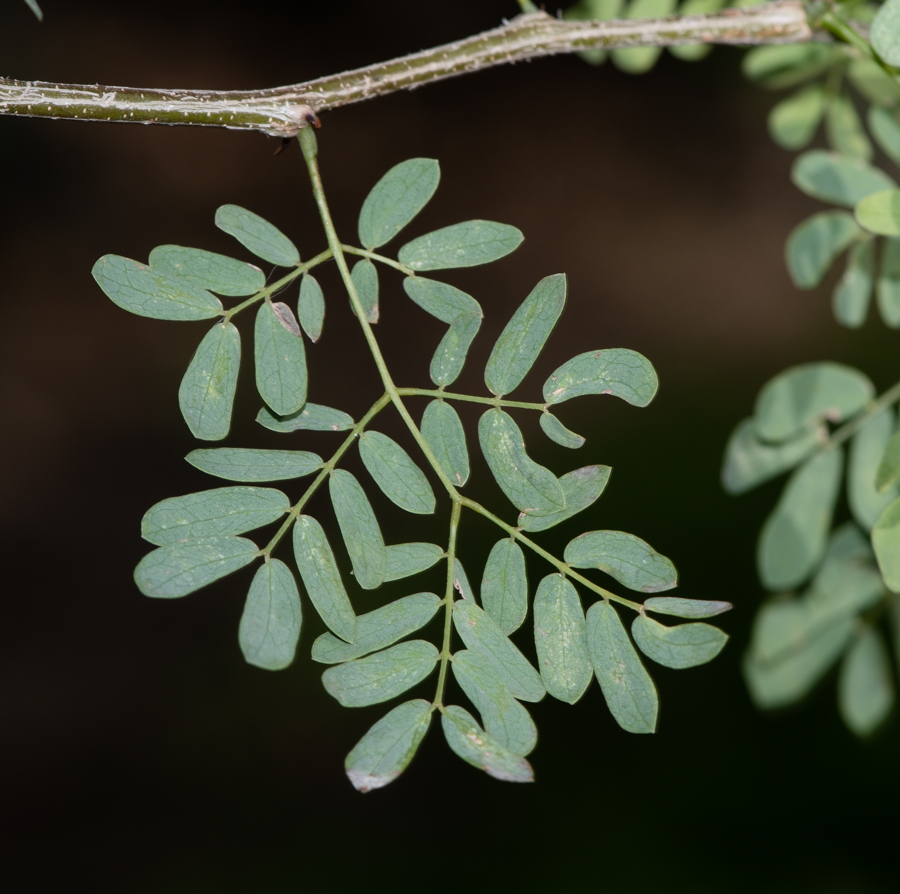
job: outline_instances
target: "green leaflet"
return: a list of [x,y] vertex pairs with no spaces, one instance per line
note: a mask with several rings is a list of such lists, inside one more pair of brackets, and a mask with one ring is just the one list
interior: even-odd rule
[[801,155],[795,162],[792,168],[791,178],[795,185],[808,195],[823,201],[852,208],[863,198],[872,193],[897,187],[895,181],[879,169],[858,158],[852,158],[821,150],[812,150]]
[[482,308],[476,300],[466,293],[450,285],[422,277],[407,277],[404,281],[404,289],[411,300],[428,313],[446,324],[452,324],[459,316],[483,316]]
[[717,656],[728,640],[728,636],[716,627],[702,623],[681,624],[673,627],[666,626],[644,615],[638,614],[632,624],[632,635],[635,642],[642,652],[657,663],[669,668],[683,669],[707,663]]
[[853,216],[847,211],[825,211],[813,215],[794,228],[786,243],[786,261],[790,275],[795,286],[801,289],[812,289],[818,285],[837,256],[862,234]]
[[301,515],[295,522],[293,530],[293,544],[295,557],[302,580],[309,597],[323,621],[337,636],[349,643],[354,642],[357,634],[357,619],[344,587],[330,546],[324,531],[317,520],[309,516]]
[[798,435],[813,422],[826,419],[831,422],[840,422],[862,410],[874,395],[874,387],[868,377],[857,370],[837,363],[823,362],[796,366],[781,373],[769,381],[759,393],[755,407],[756,435],[764,441],[781,442]]
[[261,217],[237,205],[223,205],[216,210],[215,225],[222,230],[235,238],[251,252],[269,263],[284,267],[294,266],[300,263],[300,255],[293,243],[276,227]]
[[886,109],[874,107],[869,109],[868,118],[869,128],[877,144],[888,157],[896,164],[900,164],[900,124],[894,114]]
[[386,573],[386,551],[381,531],[370,503],[357,479],[348,471],[337,469],[331,473],[329,488],[333,506],[357,581],[365,589],[376,589],[384,582]]
[[535,642],[542,681],[550,695],[569,704],[574,704],[583,696],[591,681],[593,673],[587,647],[585,617],[580,598],[575,588],[563,575],[554,573],[543,578],[538,586],[533,605]]
[[631,733],[655,733],[658,713],[658,697],[655,685],[640,660],[615,609],[608,602],[600,601],[591,606],[586,615],[587,647],[594,670],[611,713],[622,728]]
[[422,542],[411,542],[386,547],[386,565],[385,582],[395,581],[416,574],[433,566],[437,561],[445,556],[445,552],[441,547],[434,544]]
[[863,125],[851,100],[845,93],[832,97],[826,109],[825,121],[828,144],[834,149],[844,155],[870,161],[873,154],[873,148],[864,130]]
[[299,322],[304,331],[314,344],[321,336],[323,329],[325,310],[324,296],[318,281],[311,275],[304,272],[301,281],[298,304],[298,314]]
[[451,666],[455,679],[480,714],[484,728],[499,744],[513,753],[524,756],[532,751],[537,741],[537,729],[527,710],[515,700],[503,684],[494,676],[492,663],[477,653],[465,649],[454,654]]
[[485,412],[480,419],[478,431],[481,449],[497,483],[515,507],[530,515],[545,516],[566,509],[566,499],[560,482],[552,472],[535,462],[527,455],[522,434],[512,417],[498,407]]
[[656,613],[691,619],[712,617],[732,609],[732,603],[721,601],[706,601],[675,597],[652,597],[644,601],[644,609]]
[[525,238],[516,227],[489,221],[473,220],[446,227],[419,237],[401,247],[398,256],[400,263],[414,270],[422,271],[473,266],[488,263],[503,257],[515,250]]
[[812,139],[822,119],[825,109],[825,93],[821,85],[815,84],[801,89],[789,98],[783,100],[773,107],[768,118],[768,130],[774,141],[785,149],[796,150],[805,147]]
[[273,412],[279,415],[289,415],[299,411],[306,402],[308,380],[304,345],[298,326],[294,332],[286,323],[285,311],[290,316],[293,326],[297,326],[292,314],[285,304],[264,302],[259,307],[256,317],[254,338],[256,383],[260,395]]
[[192,434],[197,438],[205,440],[222,440],[229,433],[241,353],[240,336],[233,323],[217,323],[202,340],[190,362],[179,388],[179,402],[182,414]]
[[456,486],[461,487],[467,482],[470,472],[469,457],[465,439],[465,433],[460,419],[455,409],[449,404],[440,400],[432,400],[427,406],[422,418],[421,433],[445,474]]
[[512,392],[522,381],[533,365],[561,315],[566,299],[567,284],[565,274],[556,274],[544,278],[540,281],[513,315],[496,342],[489,357],[485,370],[485,382],[490,391],[499,396]]
[[429,728],[433,709],[431,703],[421,699],[416,699],[397,706],[373,725],[345,759],[345,770],[354,788],[363,793],[385,786],[395,780],[410,763]]
[[270,430],[282,433],[287,433],[300,430],[317,431],[342,431],[352,429],[355,423],[352,417],[342,411],[329,407],[307,402],[301,410],[285,417],[278,417],[267,408],[262,408],[256,418],[257,422]]
[[851,84],[871,103],[868,116],[869,129],[878,142],[877,134],[873,133],[872,120],[872,112],[879,111],[878,106],[894,106],[900,98],[900,84],[871,58],[858,58],[851,60],[847,68],[847,75]]
[[534,782],[532,767],[523,756],[515,754],[504,747],[491,736],[480,728],[469,712],[459,706],[448,705],[442,716],[442,727],[448,744],[455,753],[468,763],[480,769],[497,779],[510,782]]
[[329,664],[336,664],[356,659],[385,648],[425,626],[435,614],[442,602],[437,596],[431,593],[417,593],[400,599],[368,613],[358,616],[356,638],[352,644],[346,643],[330,633],[325,633],[318,637],[313,644],[311,656],[314,661]]
[[397,505],[406,511],[417,514],[433,514],[436,502],[432,488],[425,476],[408,454],[396,441],[378,432],[366,431],[359,438],[359,451],[364,465],[383,492]]
[[833,61],[834,55],[830,46],[823,44],[808,43],[791,45],[758,47],[751,50],[743,56],[742,65],[743,73],[752,80],[761,82],[764,87],[775,90],[794,86],[820,73]]
[[607,349],[586,352],[571,359],[557,369],[546,381],[543,388],[544,400],[550,404],[557,404],[575,397],[591,394],[612,394],[635,406],[645,407],[653,400],[658,388],[658,380],[655,370],[647,359],[637,352],[626,349]]
[[813,456],[792,474],[775,508],[766,520],[760,535],[757,554],[758,571],[764,587],[771,590],[786,590],[801,584],[816,567],[825,551],[834,505],[839,491],[843,459],[841,450],[827,450]]
[[224,536],[165,544],[145,556],[135,568],[134,579],[139,589],[144,595],[157,598],[175,598],[187,595],[250,564],[259,554],[257,546],[247,539],[233,536]]
[[875,487],[880,493],[885,491],[900,480],[900,430],[891,435],[885,446],[877,468],[875,479]]
[[610,575],[630,589],[648,593],[660,592],[677,586],[677,571],[670,560],[657,552],[644,541],[634,535],[617,531],[591,531],[574,538],[567,546],[564,555],[565,562],[574,568],[596,568]]
[[345,707],[361,707],[387,701],[405,692],[425,679],[433,670],[439,656],[438,651],[433,644],[419,639],[399,644],[372,655],[328,668],[323,674],[322,680],[326,691]]
[[431,380],[439,386],[450,385],[457,379],[463,368],[469,348],[480,328],[483,317],[479,314],[464,314],[454,319],[438,346],[432,359],[429,372]]
[[556,443],[570,449],[576,449],[581,447],[585,442],[585,438],[567,429],[555,416],[548,412],[543,412],[540,417],[540,424],[542,429],[547,436]]
[[483,575],[481,587],[481,599],[484,611],[492,617],[503,634],[508,636],[522,625],[527,614],[528,598],[528,587],[524,554],[518,544],[510,538],[504,538],[497,542],[490,552]]
[[870,531],[882,512],[897,494],[894,487],[881,494],[876,488],[876,473],[880,471],[880,463],[895,426],[895,416],[893,410],[889,408],[870,419],[854,436],[850,442],[847,487],[848,502],[855,519],[864,530]]
[[833,291],[833,309],[837,321],[843,325],[852,328],[859,328],[865,321],[871,301],[874,277],[874,255],[875,241],[871,239],[852,245],[849,251],[845,272]]
[[25,0],[25,1],[29,8],[40,22],[43,20],[43,14],[37,1],[38,0]]
[[361,244],[371,250],[387,243],[418,214],[432,197],[439,183],[440,173],[438,160],[424,158],[413,158],[392,167],[376,184],[365,199],[359,216],[358,231]]
[[322,458],[312,452],[245,448],[203,448],[192,451],[185,459],[192,465],[208,474],[227,480],[249,482],[285,480],[307,476],[319,470],[323,464]]
[[265,287],[265,274],[257,267],[229,257],[203,250],[172,245],[154,247],[149,258],[150,267],[179,281],[184,281],[199,289],[205,289],[226,296],[250,296]]
[[879,311],[885,324],[893,328],[900,327],[900,239],[886,237],[883,241],[879,274],[876,285],[876,298]]
[[148,510],[141,521],[141,536],[156,545],[245,533],[276,521],[291,508],[288,499],[281,491],[269,488],[247,487],[223,487],[161,501]]
[[302,624],[302,611],[298,589],[292,573],[287,565],[275,558],[259,567],[251,585],[239,626],[239,642],[246,661],[251,664],[264,669],[277,670],[285,668],[293,661]]
[[723,487],[728,493],[735,495],[743,493],[772,478],[794,467],[812,453],[821,443],[822,430],[817,426],[809,426],[791,439],[777,444],[767,444],[756,437],[756,422],[752,417],[739,422],[726,447],[722,478]]
[[889,236],[900,236],[900,190],[890,189],[880,192],[874,193],[861,200],[855,210],[856,220],[863,227],[872,233]]
[[892,709],[895,699],[895,689],[891,665],[886,646],[880,632],[866,624],[859,633],[847,653],[842,664],[838,681],[838,704],[841,716],[848,727],[859,736],[869,735],[884,721]]
[[893,592],[900,592],[900,497],[889,504],[878,519],[872,530],[872,545],[886,586]]
[[377,323],[379,318],[379,285],[377,269],[370,259],[363,258],[354,265],[351,272],[351,278],[365,313],[365,317],[369,323]]
[[459,559],[454,559],[454,589],[459,592],[463,599],[468,600],[474,604],[476,599],[476,594],[468,579],[464,569]]
[[888,0],[879,9],[872,24],[870,35],[873,47],[884,62],[895,67],[900,67],[900,0]]
[[519,650],[502,632],[496,622],[469,599],[455,601],[453,608],[453,618],[456,629],[467,648],[490,661],[497,679],[502,682],[513,696],[521,700],[535,702],[539,701],[545,696],[545,690],[538,673]]
[[[661,47],[638,47],[613,50],[611,54],[613,63],[620,69],[631,74],[640,74],[649,71],[655,64],[662,52]],[[631,0],[623,15],[626,19],[663,18],[673,13],[677,4],[676,0]]]
[[181,282],[136,261],[116,255],[105,255],[96,262],[92,270],[93,277],[102,290],[116,305],[129,312],[151,318],[178,321],[202,320],[217,317],[224,311],[220,300],[208,292],[187,283]]
[[559,480],[566,502],[565,509],[545,515],[536,515],[523,512],[518,519],[519,526],[527,532],[532,533],[542,531],[570,518],[592,505],[599,497],[605,488],[611,473],[611,467],[600,465],[593,465],[577,469],[563,476]]

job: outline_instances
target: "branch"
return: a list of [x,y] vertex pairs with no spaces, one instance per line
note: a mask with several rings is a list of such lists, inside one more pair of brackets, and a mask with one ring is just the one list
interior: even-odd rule
[[208,126],[257,131],[276,137],[292,137],[309,124],[318,124],[317,114],[332,108],[493,66],[545,56],[596,48],[609,49],[642,46],[671,46],[707,43],[745,45],[807,42],[815,38],[800,0],[782,0],[760,6],[731,9],[707,15],[597,22],[558,20],[542,12],[521,15],[501,27],[456,42],[364,68],[295,85],[255,91],[170,90],[71,85],[0,78],[0,115],[156,124]]

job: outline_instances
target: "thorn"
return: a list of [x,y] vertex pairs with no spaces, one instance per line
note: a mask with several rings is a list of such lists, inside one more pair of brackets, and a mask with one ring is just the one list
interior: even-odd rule
[[291,142],[290,138],[282,138],[281,143],[272,155],[276,156],[280,154],[288,148]]

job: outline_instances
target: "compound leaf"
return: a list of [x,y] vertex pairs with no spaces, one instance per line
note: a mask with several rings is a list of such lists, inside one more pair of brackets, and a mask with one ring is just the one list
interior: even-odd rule
[[732,603],[721,601],[710,601],[698,600],[676,597],[652,597],[644,601],[644,609],[656,613],[692,619],[713,617],[733,608]]
[[759,393],[755,407],[756,435],[763,440],[773,442],[785,441],[799,434],[812,423],[824,419],[837,423],[861,411],[874,395],[874,387],[868,377],[857,370],[837,363],[822,362],[796,366],[781,373],[769,381]]
[[468,351],[480,328],[483,318],[481,314],[463,314],[453,320],[438,346],[432,359],[429,371],[430,377],[436,385],[445,386],[453,383],[458,377],[465,363]]
[[396,707],[371,727],[346,758],[345,770],[354,788],[363,793],[385,786],[394,781],[410,763],[429,728],[433,710],[431,703],[420,698],[403,703]]
[[331,473],[329,485],[330,496],[357,581],[365,589],[375,589],[384,582],[386,573],[386,552],[383,537],[372,507],[359,481],[348,471],[337,469]]
[[394,440],[379,432],[367,431],[359,437],[359,450],[363,463],[385,495],[401,508],[411,513],[420,514],[433,514],[436,500],[430,484],[424,474],[400,445]]
[[482,770],[491,776],[502,781],[517,782],[534,782],[533,771],[529,763],[523,756],[515,754],[503,746],[479,727],[470,713],[459,706],[448,705],[442,716],[442,728],[449,746],[459,756],[468,763]]
[[894,411],[889,408],[874,416],[855,434],[850,443],[847,486],[848,501],[854,518],[864,530],[870,531],[882,512],[897,494],[895,488],[889,488],[883,493],[876,488],[876,474],[880,469],[880,463],[895,427]]
[[801,155],[792,166],[791,178],[795,185],[808,195],[823,201],[852,208],[862,199],[871,193],[897,187],[893,179],[879,169],[858,158],[852,158],[823,150],[812,150]]
[[222,487],[164,500],[151,507],[141,521],[141,536],[156,545],[245,533],[276,521],[291,508],[288,499],[281,491],[270,488],[246,487]]
[[470,472],[469,457],[462,423],[456,411],[450,404],[440,400],[432,400],[427,406],[422,418],[421,433],[445,474],[455,485],[461,487],[467,482]]
[[313,644],[311,658],[319,663],[335,664],[353,660],[383,649],[425,626],[435,614],[442,602],[437,596],[431,593],[418,593],[402,598],[377,609],[357,617],[356,638],[352,644],[343,641],[330,633],[325,633],[318,637]]
[[900,239],[894,238],[884,238],[880,266],[876,287],[876,297],[878,309],[884,323],[888,326],[894,328],[900,327]]
[[445,552],[439,545],[423,542],[409,542],[386,547],[386,565],[385,582],[394,581],[408,577],[430,568],[439,560],[445,556]]
[[261,566],[255,575],[249,591],[239,626],[239,642],[246,661],[251,664],[264,669],[277,670],[285,668],[293,662],[302,622],[302,611],[298,589],[293,575],[287,565],[275,558]]
[[105,294],[119,307],[129,312],[151,318],[176,321],[188,321],[209,319],[220,315],[224,311],[221,302],[213,295],[189,283],[181,282],[136,261],[116,255],[105,255],[96,262],[92,270],[93,277]]
[[817,213],[801,223],[789,235],[786,245],[786,261],[791,278],[796,288],[811,289],[818,285],[837,256],[847,248],[862,232],[851,214],[845,211],[826,211]]
[[616,611],[609,603],[602,601],[591,606],[586,615],[587,641],[588,650],[594,670],[611,713],[622,728],[631,733],[655,733],[658,713],[658,696],[654,683],[641,662]]
[[576,449],[581,447],[585,442],[585,438],[569,430],[561,423],[557,417],[548,412],[543,412],[540,417],[540,425],[545,434],[553,441],[561,446],[571,449]]
[[186,282],[199,289],[206,289],[221,295],[237,297],[252,295],[265,287],[265,275],[258,267],[226,256],[198,249],[172,245],[163,245],[155,248],[149,254],[150,267],[177,280]]
[[[256,316],[254,339],[256,384],[260,395],[273,412],[279,415],[289,415],[299,411],[306,401],[308,379],[304,345],[298,327],[295,333],[283,323],[283,316],[269,302],[262,302]],[[280,305],[286,310],[286,305]]]
[[392,167],[376,184],[365,199],[359,216],[358,233],[362,245],[371,250],[387,243],[418,214],[431,198],[437,188],[440,178],[439,164],[435,159],[413,158]]
[[873,47],[884,62],[893,67],[900,67],[900,0],[888,0],[879,9],[872,24],[870,35]]
[[573,516],[587,508],[597,500],[605,488],[611,473],[611,467],[600,465],[593,465],[576,469],[558,479],[565,498],[566,505],[564,509],[545,515],[536,515],[523,512],[518,519],[519,526],[524,530],[531,533],[545,530]]
[[869,195],[860,201],[856,207],[855,212],[857,222],[868,231],[876,234],[895,237],[900,235],[900,190],[890,189]]
[[525,238],[516,227],[494,222],[481,220],[472,220],[446,227],[419,237],[401,247],[398,256],[399,262],[416,271],[422,271],[473,266],[488,263],[503,257],[515,250]]
[[377,269],[370,259],[364,258],[355,264],[351,272],[351,278],[363,308],[368,323],[377,323],[379,318],[379,285]]
[[622,584],[634,590],[651,593],[667,590],[677,586],[677,571],[670,560],[657,552],[647,543],[634,535],[617,531],[591,531],[574,538],[567,546],[564,555],[565,562],[574,568],[596,568],[609,574]]
[[216,210],[215,225],[222,230],[235,238],[253,254],[274,265],[285,267],[294,266],[300,263],[300,255],[293,243],[276,227],[255,213],[236,205],[223,205]]
[[502,682],[514,697],[527,701],[536,702],[544,698],[545,692],[540,676],[516,646],[506,637],[493,619],[469,599],[455,601],[453,608],[453,618],[456,629],[467,648],[491,661],[496,678]]
[[543,388],[544,400],[550,404],[557,404],[575,397],[591,394],[612,394],[635,406],[645,407],[653,400],[658,388],[658,377],[652,365],[643,355],[628,349],[607,349],[580,354],[560,366],[546,381]]
[[467,650],[462,650],[453,655],[452,666],[455,679],[480,714],[484,728],[498,743],[515,754],[525,756],[532,751],[537,741],[537,729],[527,710],[509,692],[503,684],[494,676],[493,665],[482,656]]
[[785,590],[799,585],[812,573],[825,552],[835,502],[839,491],[843,459],[841,450],[827,450],[813,456],[792,474],[776,506],[765,522],[760,535],[757,556],[759,575],[765,587],[771,590]]
[[512,417],[498,407],[484,413],[479,422],[479,439],[482,451],[496,481],[504,493],[519,510],[535,516],[549,515],[566,508],[566,499],[560,482],[552,472],[535,462],[527,455],[522,434]]
[[785,149],[796,150],[805,147],[812,139],[824,115],[826,98],[824,90],[821,85],[816,84],[802,88],[792,96],[785,99],[772,108],[768,118],[768,129],[774,141]]
[[194,437],[205,440],[222,440],[229,433],[241,353],[240,336],[236,327],[230,323],[216,323],[202,340],[190,362],[179,388],[179,403],[183,416]]
[[566,300],[567,284],[565,273],[547,276],[539,282],[513,315],[496,342],[489,357],[485,371],[485,384],[496,395],[509,394],[520,384],[533,365],[561,315]]
[[504,538],[497,542],[490,552],[483,575],[481,587],[481,598],[484,609],[493,619],[503,634],[508,635],[520,627],[527,613],[528,599],[528,587],[524,552],[515,541],[509,538]]
[[895,690],[891,665],[886,646],[880,633],[867,624],[860,632],[848,651],[842,663],[838,680],[838,703],[841,716],[848,727],[859,736],[869,735],[884,721],[892,709],[895,698]]
[[553,573],[543,578],[538,586],[533,605],[535,642],[542,681],[550,695],[569,704],[574,704],[581,698],[591,682],[593,672],[587,648],[585,616],[576,588],[563,575]]
[[835,317],[839,323],[850,328],[859,328],[865,321],[871,300],[874,278],[874,240],[870,239],[863,242],[855,243],[849,250],[845,272],[833,291],[833,308]]
[[387,701],[405,692],[425,679],[433,670],[439,656],[438,651],[433,644],[422,640],[414,640],[396,645],[371,655],[328,668],[323,674],[322,680],[326,691],[345,707],[361,707]]
[[143,557],[135,569],[134,576],[138,588],[144,595],[159,598],[175,598],[187,595],[250,564],[259,554],[258,546],[247,539],[233,536],[224,536],[165,544]]
[[342,431],[352,429],[355,423],[352,417],[342,411],[330,407],[310,403],[306,403],[301,410],[284,417],[280,417],[272,413],[268,408],[264,407],[256,417],[256,421],[264,427],[275,432],[286,433],[302,430],[313,431]]
[[349,643],[354,642],[357,634],[357,620],[343,584],[334,556],[324,531],[317,520],[309,516],[301,515],[295,522],[293,532],[293,545],[296,562],[306,590],[317,611],[324,622],[337,636]]
[[208,474],[231,481],[254,482],[286,480],[307,476],[319,470],[323,464],[322,458],[312,452],[247,448],[203,448],[192,451],[185,458],[192,465]]
[[407,277],[404,281],[404,289],[411,300],[428,313],[446,324],[452,324],[459,316],[483,316],[482,308],[474,298],[457,288],[447,284],[422,277]]
[[669,668],[682,669],[697,666],[708,662],[717,656],[728,640],[728,636],[716,627],[702,623],[683,624],[672,627],[668,627],[644,615],[638,614],[632,624],[632,635],[635,642],[642,652],[657,663]]
[[298,303],[298,314],[299,322],[304,331],[313,343],[317,342],[323,331],[325,308],[324,295],[318,281],[310,274],[304,273],[301,280]]

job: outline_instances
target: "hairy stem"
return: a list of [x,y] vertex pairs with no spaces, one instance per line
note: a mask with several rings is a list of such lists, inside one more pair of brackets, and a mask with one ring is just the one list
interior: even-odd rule
[[445,606],[445,616],[438,682],[432,707],[444,712],[443,698],[449,662],[451,656],[450,647],[452,632],[452,617],[454,600],[455,568],[458,529],[461,515],[462,503],[458,500],[454,500],[451,514],[449,543],[447,553],[447,577],[444,602]]
[[317,114],[333,108],[494,66],[550,55],[577,52],[588,49],[645,46],[671,46],[708,43],[748,45],[808,42],[827,33],[814,33],[800,0],[782,0],[757,6],[724,10],[704,15],[617,21],[564,21],[539,11],[520,15],[500,27],[466,39],[363,68],[294,85],[255,91],[168,90],[67,84],[0,78],[0,114],[21,116],[151,124],[207,126],[258,131],[272,136],[289,137],[318,122]]

